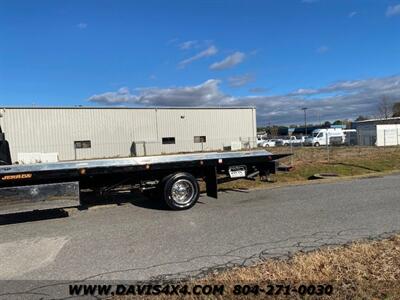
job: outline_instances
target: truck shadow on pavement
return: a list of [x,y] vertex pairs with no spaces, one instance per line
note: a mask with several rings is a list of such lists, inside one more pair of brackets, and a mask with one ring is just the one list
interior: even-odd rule
[[48,210],[40,210],[28,212],[24,212],[4,215],[0,215],[0,225],[7,225],[20,223],[47,220],[60,218],[64,218],[69,216],[68,212],[62,209],[50,209]]
[[[160,199],[149,198],[138,192],[116,192],[101,196],[95,195],[92,193],[86,193],[82,194],[81,203],[80,207],[72,208],[81,211],[85,211],[102,206],[114,206],[131,205],[146,209],[155,210],[170,211],[170,208]],[[2,215],[0,215],[0,225],[6,225],[29,222],[41,221],[61,218],[65,218],[70,216],[69,212],[71,208],[67,208],[63,209],[54,209],[40,210]],[[246,189],[236,189],[227,188],[219,190],[219,194],[232,192],[247,193],[250,191]],[[207,197],[205,193],[201,193],[200,197],[196,205],[204,205],[205,203],[202,198]]]
[[73,210],[84,211],[89,210],[92,208],[103,206],[107,206],[111,207],[117,205],[117,206],[124,205],[132,205],[145,208],[159,210],[167,210],[168,208],[162,202],[147,198],[139,193],[140,194],[126,193],[112,193],[102,196],[95,195],[92,193],[83,193],[81,196],[81,206],[57,209],[38,210],[26,212],[22,212],[0,215],[0,226],[4,225],[47,220],[70,217]]
[[[85,210],[89,209],[93,207],[104,205],[130,205],[153,210],[172,211],[160,198],[145,197],[142,193],[138,192],[114,192],[101,197],[91,194],[84,195],[82,200],[82,204],[79,210]],[[219,190],[219,194],[233,192],[247,193],[250,191],[247,189],[240,189],[224,188]],[[207,197],[205,193],[202,192],[198,201],[195,205],[202,205],[206,203],[202,201],[202,198]]]
[[98,196],[90,193],[83,195],[82,194],[81,205],[78,209],[81,210],[87,210],[93,207],[105,205],[132,205],[144,208],[156,210],[168,210],[168,208],[161,200],[157,199],[152,199],[145,196],[139,192],[113,192],[102,196]]

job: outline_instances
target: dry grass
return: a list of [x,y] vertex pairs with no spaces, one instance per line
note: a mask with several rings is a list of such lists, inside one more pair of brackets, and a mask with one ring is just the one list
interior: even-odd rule
[[[323,147],[318,148],[312,147],[297,147],[293,149],[293,156],[281,160],[285,165],[290,165],[294,168],[288,173],[281,173],[271,176],[278,183],[274,184],[257,181],[239,180],[219,185],[221,190],[226,189],[255,188],[280,185],[287,183],[306,182],[310,176],[319,173],[335,173],[342,177],[366,175],[374,175],[386,172],[400,170],[400,147],[330,147],[328,160],[328,151]],[[291,149],[288,147],[270,148],[272,153],[290,153]]]
[[[239,297],[232,294],[234,285],[239,284],[260,285],[264,287],[268,284],[300,285],[319,284],[331,284],[334,292],[329,296],[307,296],[301,297],[297,294],[273,296],[262,294],[257,295],[250,294],[247,298],[300,299],[400,299],[400,235],[396,235],[388,239],[377,241],[368,241],[358,242],[345,246],[322,249],[307,253],[301,253],[288,260],[269,260],[251,267],[236,268],[198,280],[184,283],[192,286],[197,284],[208,285],[225,284],[224,295],[218,299],[244,299],[244,296]],[[196,297],[188,294],[184,299],[210,299],[209,296]],[[160,296],[156,299],[175,299],[169,296]]]
[[400,234],[382,241],[364,242],[359,242],[346,246],[323,249],[308,253],[298,254],[288,261],[276,260],[270,260],[252,267],[235,269],[206,278],[202,282],[209,283],[222,282],[228,285],[233,285],[239,282],[258,283],[265,284],[269,282],[299,285],[310,283],[331,283],[334,287],[334,294],[326,299],[400,299]]

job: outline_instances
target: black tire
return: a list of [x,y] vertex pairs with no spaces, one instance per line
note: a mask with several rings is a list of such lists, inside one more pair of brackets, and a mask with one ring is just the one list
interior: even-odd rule
[[196,203],[199,197],[199,186],[197,181],[195,177],[188,173],[182,172],[168,176],[163,180],[162,189],[162,193],[163,199],[170,209],[174,210],[184,210],[193,207]]
[[315,147],[319,147],[320,145],[317,141],[314,145]]

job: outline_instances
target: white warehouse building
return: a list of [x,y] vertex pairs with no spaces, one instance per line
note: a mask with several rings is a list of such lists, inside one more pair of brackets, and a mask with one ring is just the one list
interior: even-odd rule
[[358,144],[365,146],[395,146],[400,145],[400,117],[392,117],[394,118],[380,119],[374,119],[356,122],[355,127],[357,129],[358,137]]
[[0,125],[10,145],[12,161],[19,161],[28,155],[50,155],[57,156],[60,161],[70,160],[138,156],[185,152],[210,151],[228,149],[236,150],[256,147],[256,112],[254,107],[188,108],[131,108],[75,107],[34,107],[28,108],[16,107],[0,108]]

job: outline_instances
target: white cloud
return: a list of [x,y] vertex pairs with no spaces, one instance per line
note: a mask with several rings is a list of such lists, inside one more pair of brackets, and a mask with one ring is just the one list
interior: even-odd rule
[[400,75],[389,77],[342,81],[315,89],[305,88],[298,89],[290,93],[280,95],[264,96],[252,96],[234,97],[223,93],[220,89],[220,81],[213,78],[195,86],[139,89],[134,95],[126,88],[122,88],[115,92],[111,92],[95,95],[89,98],[90,101],[106,105],[162,106],[221,106],[226,105],[253,106],[257,107],[257,124],[265,124],[269,121],[273,124],[284,124],[301,123],[303,119],[303,113],[301,107],[309,107],[308,114],[310,122],[318,121],[318,114],[322,120],[332,120],[348,118],[355,118],[359,115],[376,115],[378,101],[384,94],[395,101],[400,101]]
[[355,118],[359,115],[376,115],[378,103],[383,94],[396,101],[400,101],[400,76],[391,76],[393,77],[373,78],[361,80],[340,81],[318,89],[299,89],[289,94],[270,96],[243,97],[235,99],[235,103],[239,105],[254,105],[257,109],[257,122],[262,125],[269,121],[273,124],[285,124],[298,123],[302,122],[303,114],[301,107],[309,107],[308,115],[311,122],[316,122],[319,115],[322,120],[332,120],[350,118]]
[[114,92],[107,92],[102,94],[94,95],[89,98],[89,101],[95,102],[108,105],[112,105],[127,104],[131,102],[133,102],[133,98],[137,96],[132,95],[127,87],[123,87]]
[[228,84],[232,87],[241,87],[255,80],[254,75],[250,74],[244,74],[242,75],[229,77],[228,80]]
[[198,44],[198,41],[196,40],[192,40],[190,41],[186,41],[180,44],[179,47],[182,50],[186,50],[190,49],[194,47]]
[[77,23],[77,27],[80,29],[86,29],[88,25],[87,23],[82,23],[82,22],[78,24]]
[[327,52],[331,49],[327,46],[323,45],[324,46],[321,46],[318,48],[316,50],[317,53],[322,54]]
[[218,50],[213,44],[206,49],[202,51],[191,57],[184,60],[179,63],[179,67],[181,67],[182,68],[191,63],[202,58],[208,57],[217,54]]
[[357,11],[353,11],[349,13],[348,16],[350,18],[352,18],[358,14],[358,12]]
[[395,15],[400,15],[400,4],[398,4],[396,5],[390,6],[387,8],[386,15],[388,17],[397,16]]
[[309,95],[313,95],[317,93],[318,93],[318,91],[313,89],[301,88],[297,90],[289,94],[289,95],[294,96],[300,96]]
[[125,104],[151,106],[194,106],[215,105],[223,103],[228,97],[219,90],[220,81],[215,79],[210,79],[199,85],[183,87],[161,88],[153,88],[139,89],[138,94],[133,94],[126,88],[122,88],[115,92],[109,92],[93,96],[89,98],[89,101],[107,105],[116,105]]
[[221,61],[213,63],[210,67],[210,69],[215,70],[222,70],[230,68],[242,62],[245,58],[245,54],[241,52],[236,52],[231,55],[227,56],[226,58]]

